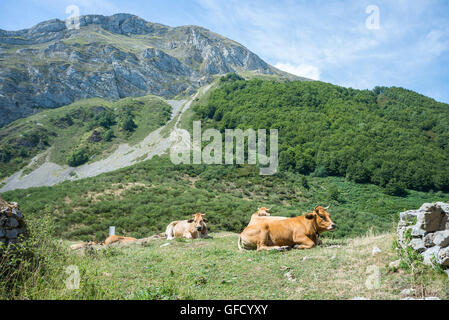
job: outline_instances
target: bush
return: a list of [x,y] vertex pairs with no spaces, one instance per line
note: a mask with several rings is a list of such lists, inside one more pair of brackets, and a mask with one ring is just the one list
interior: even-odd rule
[[312,174],[312,176],[317,177],[326,177],[327,175],[327,171],[325,167],[323,166],[318,166],[314,171]]
[[110,129],[106,131],[103,138],[104,138],[104,140],[108,142],[112,140],[115,136],[113,131],[114,130]]
[[81,148],[73,152],[68,156],[67,161],[68,165],[72,167],[76,167],[81,165],[87,162],[88,160],[88,156],[85,149],[83,148]]
[[398,196],[403,197],[408,195],[405,184],[401,182],[396,181],[396,179],[392,179],[386,186],[384,190],[385,194],[391,195],[394,196]]
[[137,126],[134,121],[132,116],[131,115],[127,115],[123,121],[121,126],[122,128],[123,129],[130,132],[134,131]]

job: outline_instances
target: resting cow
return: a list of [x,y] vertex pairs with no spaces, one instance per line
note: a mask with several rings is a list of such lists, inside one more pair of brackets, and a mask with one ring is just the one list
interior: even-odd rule
[[268,209],[264,207],[263,207],[258,209],[258,212],[254,213],[251,217],[251,219],[248,225],[249,226],[262,222],[278,220],[283,220],[287,219],[286,217],[276,216],[272,216],[269,212],[272,208]]
[[125,243],[134,242],[138,240],[135,238],[112,235],[113,236],[109,236],[103,243],[102,241],[102,245],[109,245],[113,243],[119,242],[120,243]]
[[312,212],[305,215],[283,220],[262,222],[248,227],[241,233],[238,242],[239,249],[254,250],[284,250],[292,248],[299,249],[307,249],[312,248],[319,243],[319,234],[326,231],[334,231],[337,225],[332,222],[330,215],[326,210],[330,207],[325,208],[318,206]]
[[165,234],[168,240],[172,240],[176,238],[181,238],[181,237],[189,239],[206,238],[210,238],[206,224],[208,221],[204,216],[204,214],[196,213],[188,220],[176,221],[172,222],[167,226]]

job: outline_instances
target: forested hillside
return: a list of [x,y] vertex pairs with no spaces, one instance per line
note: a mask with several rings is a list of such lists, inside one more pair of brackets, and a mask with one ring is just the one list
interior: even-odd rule
[[212,92],[207,103],[197,105],[194,110],[205,123],[204,127],[255,129],[279,129],[280,167],[282,171],[290,171],[318,176],[340,176],[359,183],[371,183],[384,187],[387,193],[394,195],[406,195],[406,188],[424,191],[434,190],[449,191],[449,106],[411,91],[400,88],[377,87],[373,90],[357,90],[320,82],[280,82],[255,79],[246,81],[234,75],[222,78],[220,87]]

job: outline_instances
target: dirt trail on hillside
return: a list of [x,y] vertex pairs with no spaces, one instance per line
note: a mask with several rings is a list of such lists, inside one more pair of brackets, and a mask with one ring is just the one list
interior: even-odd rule
[[170,121],[165,125],[152,132],[140,142],[135,145],[131,146],[125,143],[118,146],[114,153],[104,159],[92,163],[88,163],[75,168],[66,165],[62,166],[49,161],[47,156],[46,160],[42,165],[32,172],[23,176],[23,171],[38,160],[42,156],[48,155],[48,150],[34,158],[28,166],[2,181],[5,184],[0,188],[0,192],[4,192],[17,189],[24,189],[33,187],[50,186],[69,180],[76,180],[96,176],[100,174],[117,170],[150,159],[156,155],[160,156],[166,152],[170,147],[170,133],[162,136],[161,131],[165,128],[169,126],[176,120],[173,130],[177,130],[182,114],[190,108],[191,104],[200,93],[205,93],[212,87],[209,85],[204,87],[188,100],[166,100],[166,102],[172,106],[172,115]]

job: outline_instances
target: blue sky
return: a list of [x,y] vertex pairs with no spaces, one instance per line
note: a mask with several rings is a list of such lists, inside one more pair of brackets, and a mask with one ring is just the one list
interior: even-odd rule
[[[376,85],[405,87],[449,104],[449,0],[387,0],[383,1],[373,0],[334,1],[324,0],[276,0],[166,0],[162,1],[144,0],[1,0],[0,5],[0,29],[16,30],[30,27],[41,21],[54,18],[67,19],[66,6],[73,4],[79,6],[81,14],[102,14],[107,15],[122,12],[135,14],[147,20],[173,26],[194,24],[202,26],[232,39],[244,45],[269,63],[292,73],[348,87],[372,89]],[[373,5],[378,8],[379,20],[372,20],[373,12],[366,9]],[[367,24],[367,18],[369,22],[378,21],[378,28],[372,28],[376,24]]]

